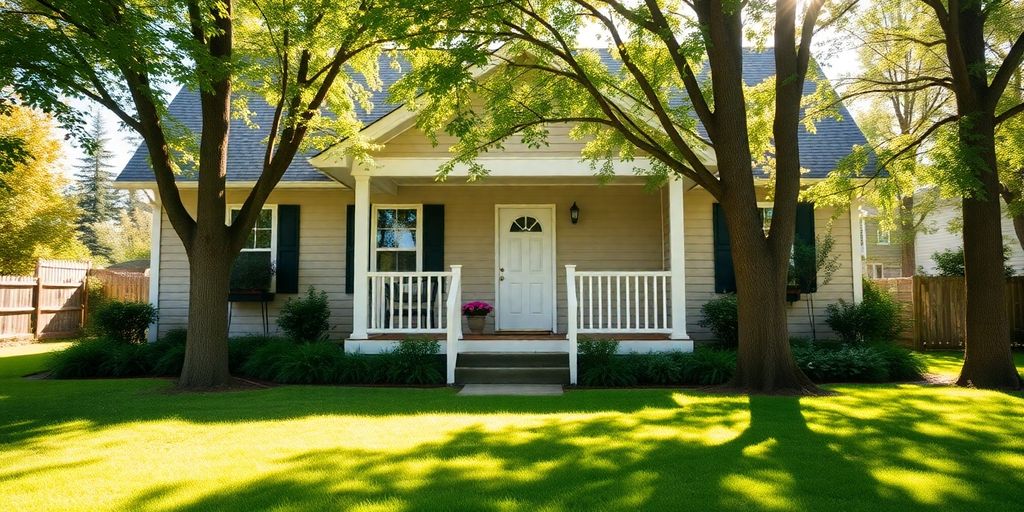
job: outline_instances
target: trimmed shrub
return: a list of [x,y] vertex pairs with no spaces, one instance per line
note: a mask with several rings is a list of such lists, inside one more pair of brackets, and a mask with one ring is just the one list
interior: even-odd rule
[[80,341],[61,351],[54,354],[51,365],[51,377],[59,379],[71,379],[113,377],[132,377],[150,375],[152,371],[147,345],[132,345],[103,338]]
[[888,369],[885,361],[880,354],[867,346],[853,345],[845,345],[837,349],[825,349],[812,346],[793,350],[798,365],[811,380],[818,383],[831,382],[885,382],[888,378]]
[[289,341],[279,337],[256,335],[248,335],[229,339],[228,350],[229,348],[229,370],[233,373],[242,374],[242,367],[251,357],[256,350],[271,342],[285,342]]
[[293,384],[329,384],[338,382],[339,371],[345,364],[346,356],[340,348],[332,343],[326,342],[315,342],[298,345],[283,353],[276,365],[277,371],[273,380],[280,383]]
[[149,303],[111,300],[100,305],[93,318],[95,322],[94,328],[101,336],[124,343],[135,344],[143,344],[146,340],[146,328],[157,319],[157,310]]
[[115,343],[112,348],[98,368],[99,376],[116,377],[140,377],[153,375],[149,352],[150,347],[146,345]]
[[702,316],[699,325],[710,330],[724,347],[736,347],[738,343],[738,312],[736,294],[724,294],[701,305]]
[[642,356],[630,357],[620,357],[615,355],[618,350],[619,342],[614,340],[604,340],[586,338],[578,340],[579,382],[584,385],[591,386],[629,386],[636,385],[643,370],[643,364],[637,359]]
[[889,343],[881,343],[850,345],[831,345],[814,343],[805,345],[794,345],[793,354],[798,365],[805,374],[815,382],[821,383],[832,382],[884,382],[914,380],[920,379],[924,369],[923,363],[917,356],[908,350]]
[[907,381],[920,380],[927,369],[924,362],[918,355],[903,347],[890,343],[877,343],[870,346],[873,350],[877,351],[882,358],[886,363],[888,371],[888,381]]
[[258,344],[252,351],[248,358],[241,362],[239,371],[241,375],[263,380],[272,381],[277,377],[285,357],[298,346],[293,343],[280,339],[272,338],[263,343]]
[[277,320],[277,324],[287,336],[295,341],[304,342],[326,341],[328,335],[330,311],[326,292],[322,290],[318,292],[311,286],[305,298],[289,298],[282,308]]
[[643,383],[658,385],[669,385],[682,383],[682,377],[684,362],[685,358],[677,357],[677,353],[652,353],[650,354],[637,355],[635,359],[640,368],[639,376],[638,380]]
[[154,343],[147,346],[149,363],[153,375],[162,376],[177,376],[181,374],[186,348],[185,329],[177,329],[170,332],[163,338]]
[[826,307],[826,322],[844,343],[850,344],[864,342],[890,342],[898,337],[903,327],[903,320],[901,315],[902,307],[889,293],[870,281],[864,281],[864,297],[860,304],[851,304],[841,300],[835,304],[831,304]]
[[90,378],[107,376],[100,374],[100,368],[104,366],[111,352],[116,349],[118,344],[106,339],[88,339],[74,343],[66,349],[54,353],[50,365],[52,378],[61,379],[71,379]]
[[714,385],[725,383],[732,377],[736,367],[736,352],[732,350],[724,350],[705,348],[700,348],[682,358],[682,372],[681,379],[683,384]]
[[379,362],[386,365],[385,377],[388,383],[417,385],[444,383],[444,371],[439,368],[439,360],[440,344],[437,340],[422,338],[409,338],[404,340],[393,350],[383,355]]

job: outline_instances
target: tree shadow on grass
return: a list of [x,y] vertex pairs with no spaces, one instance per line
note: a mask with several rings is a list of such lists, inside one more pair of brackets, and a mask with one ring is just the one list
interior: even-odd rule
[[[1024,481],[983,457],[972,457],[969,464],[937,464],[901,450],[907,444],[925,452],[945,446],[928,432],[912,433],[915,424],[936,419],[895,405],[872,417],[856,414],[857,403],[819,406],[824,399],[814,399],[809,411],[794,397],[761,397],[741,398],[675,395],[675,408],[650,408],[631,414],[597,414],[581,418],[552,416],[537,424],[494,428],[477,424],[450,433],[440,440],[398,450],[324,447],[274,461],[275,469],[258,477],[223,486],[197,498],[166,504],[189,484],[154,487],[123,503],[126,510],[245,510],[258,509],[307,510],[336,509],[467,510],[868,510],[975,510],[1014,507],[1014,492]],[[990,479],[988,487],[1003,486],[1003,493],[983,493],[969,477],[983,471]],[[985,443],[985,433],[971,432],[971,443]],[[952,488],[915,489],[959,480]]]

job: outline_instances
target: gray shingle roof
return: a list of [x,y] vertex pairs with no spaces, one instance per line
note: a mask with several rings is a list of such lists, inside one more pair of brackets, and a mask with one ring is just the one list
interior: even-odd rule
[[[810,171],[804,177],[824,178],[850,150],[853,145],[866,145],[866,139],[845,106],[839,105],[841,120],[829,118],[819,121],[815,135],[807,132],[801,124],[799,136],[802,166]],[[274,108],[259,97],[250,97],[249,106],[258,129],[251,128],[240,120],[232,120],[228,151],[227,175],[229,181],[255,181],[261,172],[265,140]],[[369,111],[358,110],[357,117],[366,125],[375,122],[400,106],[387,102],[387,88],[402,76],[403,71],[392,68],[389,57],[382,57],[380,71],[384,89],[372,94],[373,110]],[[184,89],[178,93],[169,106],[170,115],[189,129],[198,133],[202,127],[198,92]],[[746,51],[744,57],[744,79],[750,86],[774,75],[773,51],[768,49],[762,52]],[[144,145],[140,146],[117,178],[117,182],[151,182],[154,178],[148,162],[148,154]],[[317,152],[296,155],[282,181],[303,181],[326,182],[331,180],[308,163],[307,159]],[[611,69],[617,69],[622,64],[603,51],[602,56]],[[804,90],[806,95],[815,90],[814,82],[806,82]],[[178,177],[184,181],[193,178]]]

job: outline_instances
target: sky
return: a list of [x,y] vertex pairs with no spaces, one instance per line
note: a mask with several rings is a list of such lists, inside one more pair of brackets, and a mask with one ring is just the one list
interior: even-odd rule
[[[833,81],[845,77],[854,76],[859,70],[858,59],[854,48],[840,44],[838,48],[830,44],[835,42],[836,36],[826,31],[816,35],[816,45],[815,56],[827,77]],[[112,165],[119,172],[134,153],[140,141],[139,136],[132,130],[123,126],[116,116],[105,109],[83,101],[71,101],[76,108],[97,112],[101,115],[106,126],[109,139],[109,149],[113,155]],[[55,171],[70,179],[74,178],[75,166],[86,156],[81,148],[73,138],[64,137],[65,133],[61,129],[60,133],[64,147],[64,157]],[[601,41],[595,36],[588,41],[585,37],[581,42],[581,46],[592,47],[602,46]],[[856,119],[858,115],[857,105],[846,104]]]

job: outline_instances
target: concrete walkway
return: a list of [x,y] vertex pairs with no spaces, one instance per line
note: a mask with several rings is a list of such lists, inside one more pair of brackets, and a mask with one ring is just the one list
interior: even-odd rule
[[553,384],[466,384],[458,394],[468,396],[553,396],[560,396],[564,393],[561,385]]

